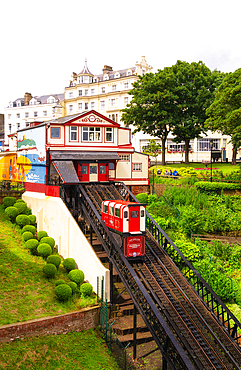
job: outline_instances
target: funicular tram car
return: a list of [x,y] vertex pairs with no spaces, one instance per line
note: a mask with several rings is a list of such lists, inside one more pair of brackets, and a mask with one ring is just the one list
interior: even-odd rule
[[123,244],[123,252],[125,256],[129,259],[141,259],[145,254],[145,245],[146,223],[146,205],[144,204],[137,203],[120,200],[106,200],[102,202],[102,219],[108,228],[112,231],[122,236]]

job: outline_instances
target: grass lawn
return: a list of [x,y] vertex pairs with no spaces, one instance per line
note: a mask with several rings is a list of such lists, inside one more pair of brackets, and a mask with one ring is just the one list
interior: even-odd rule
[[[25,247],[22,237],[18,228],[9,221],[5,213],[2,205],[0,205],[0,304],[0,325],[10,324],[47,316],[51,316],[79,310],[81,305],[85,306],[85,302],[79,297],[75,296],[70,300],[66,302],[58,302],[54,294],[55,282],[58,278],[70,281],[64,268],[60,265],[57,275],[55,279],[49,280],[43,274],[42,269],[45,262],[41,257],[33,256],[30,253]],[[94,303],[95,299],[89,303]]]
[[68,370],[72,369],[91,370],[118,370],[119,368],[116,362],[110,353],[104,341],[93,330],[76,333],[71,333],[54,336],[48,336],[29,338],[23,340],[19,340],[9,343],[0,344],[0,369],[10,370],[14,369],[23,370],[58,370]]

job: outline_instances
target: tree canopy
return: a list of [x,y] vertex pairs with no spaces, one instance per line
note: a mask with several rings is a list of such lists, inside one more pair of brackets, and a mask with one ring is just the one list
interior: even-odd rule
[[206,108],[213,102],[215,89],[221,81],[222,73],[215,71],[213,72],[201,62],[194,62],[190,64],[182,61],[178,61],[175,65],[160,70],[155,74],[150,73],[140,77],[138,81],[133,84],[133,89],[128,93],[133,96],[130,103],[123,111],[122,120],[128,127],[131,123],[135,128],[134,132],[139,131],[161,138],[162,144],[162,164],[165,164],[165,145],[168,133],[172,131],[175,143],[185,141],[185,161],[188,162],[189,158],[189,146],[190,140],[199,136],[201,132],[205,131],[204,123],[206,119]]
[[225,77],[220,85],[217,90],[214,101],[211,105],[207,110],[207,114],[208,118],[205,123],[206,128],[210,129],[214,131],[216,130],[222,132],[223,135],[230,135],[233,146],[233,154],[232,163],[236,165],[236,160],[237,150],[240,145],[241,147],[241,68],[234,72],[229,74]]

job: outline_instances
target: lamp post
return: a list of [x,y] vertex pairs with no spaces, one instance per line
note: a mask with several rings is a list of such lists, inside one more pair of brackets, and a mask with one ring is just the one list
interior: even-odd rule
[[210,139],[210,143],[209,141],[210,145],[211,153],[211,175],[210,180],[212,183],[212,155],[213,143],[213,139]]

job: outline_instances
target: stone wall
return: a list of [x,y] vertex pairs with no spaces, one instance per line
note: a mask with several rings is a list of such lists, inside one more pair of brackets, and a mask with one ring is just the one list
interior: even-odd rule
[[18,191],[6,190],[1,190],[0,193],[0,204],[2,204],[2,202],[3,198],[8,196],[15,197],[17,199],[21,198],[23,193],[24,193],[25,190]]
[[6,325],[0,327],[0,342],[7,342],[12,341],[16,339],[27,337],[36,336],[65,334],[72,331],[79,332],[85,330],[92,329],[96,328],[99,324],[99,306],[89,308],[85,308],[77,312],[56,316],[27,321],[22,323]]

